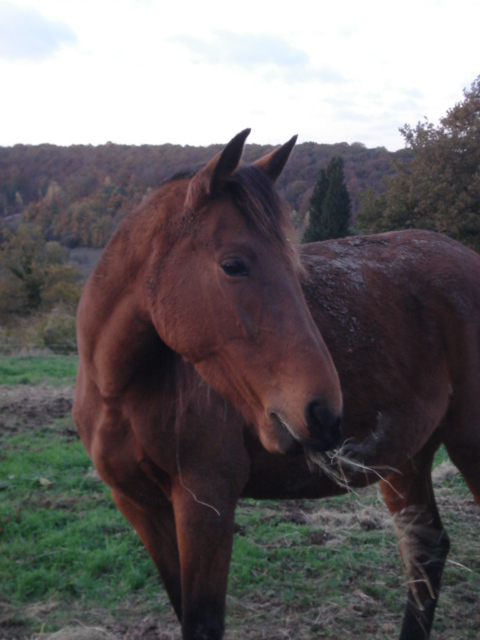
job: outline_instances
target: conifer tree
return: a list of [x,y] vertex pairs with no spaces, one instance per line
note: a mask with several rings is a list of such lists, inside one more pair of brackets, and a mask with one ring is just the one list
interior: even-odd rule
[[326,170],[321,168],[309,204],[309,223],[303,235],[302,242],[312,242],[347,236],[351,212],[351,200],[345,182],[343,169],[344,165],[343,157],[337,156],[331,158]]

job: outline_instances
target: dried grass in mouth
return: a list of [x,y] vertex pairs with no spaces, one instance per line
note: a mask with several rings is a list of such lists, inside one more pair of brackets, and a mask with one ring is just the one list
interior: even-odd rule
[[314,463],[322,473],[335,482],[336,484],[349,493],[355,493],[352,486],[352,481],[363,474],[370,483],[378,480],[382,480],[391,486],[385,476],[390,473],[400,473],[399,471],[387,465],[373,466],[368,466],[362,462],[351,457],[343,454],[343,447],[336,450],[323,453],[313,452],[309,452],[309,456],[310,462]]

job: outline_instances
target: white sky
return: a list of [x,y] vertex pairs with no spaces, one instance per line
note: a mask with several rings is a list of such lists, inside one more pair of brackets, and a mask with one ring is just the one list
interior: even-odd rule
[[244,127],[253,127],[249,142],[278,144],[298,133],[300,142],[362,142],[369,147],[384,146],[391,151],[405,146],[397,128],[407,123],[414,125],[425,116],[434,122],[462,98],[462,92],[480,73],[480,0],[268,0],[0,0],[0,145],[53,143],[62,145],[112,142],[130,144],[159,144],[167,142],[196,145],[225,142]]

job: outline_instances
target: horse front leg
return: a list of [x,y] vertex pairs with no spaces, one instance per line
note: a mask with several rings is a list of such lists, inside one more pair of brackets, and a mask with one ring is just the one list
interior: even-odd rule
[[165,505],[152,507],[138,504],[112,488],[112,496],[117,507],[134,528],[157,568],[174,610],[180,622],[182,621],[182,603],[180,567],[174,515],[171,505],[165,500]]
[[449,538],[443,526],[436,506],[431,479],[431,469],[434,451],[436,447],[428,445],[409,463],[401,470],[402,474],[392,474],[380,483],[384,500],[393,518],[400,544],[400,549],[409,587],[407,604],[399,640],[427,640],[430,636],[436,606],[438,599],[442,574],[449,550]]
[[182,598],[182,640],[219,640],[223,638],[227,584],[233,541],[236,498],[221,497],[224,487],[210,487],[206,494],[214,497],[211,505],[207,499],[203,500],[184,486],[182,481],[173,488],[171,497],[174,510],[180,562]]

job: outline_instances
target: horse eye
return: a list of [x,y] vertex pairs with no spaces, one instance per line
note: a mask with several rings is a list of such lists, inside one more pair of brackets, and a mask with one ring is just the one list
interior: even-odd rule
[[221,265],[222,270],[224,271],[227,276],[234,277],[244,277],[249,275],[249,270],[247,264],[243,260],[236,258],[224,261]]

